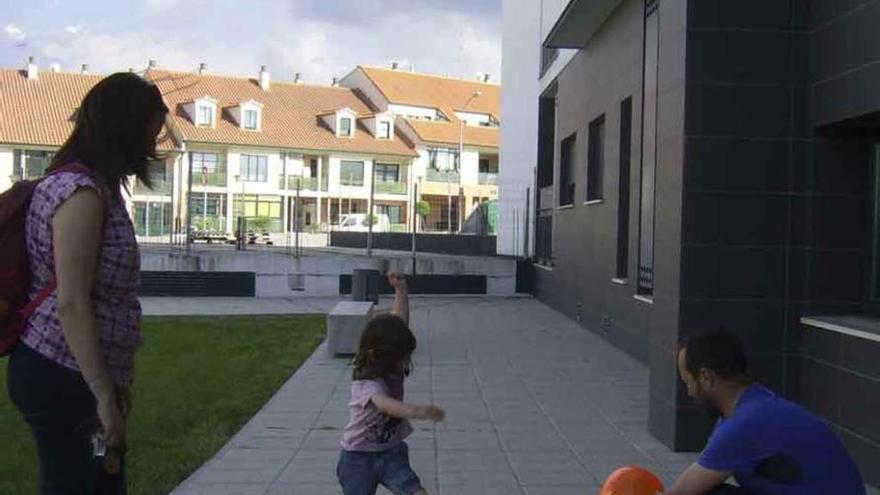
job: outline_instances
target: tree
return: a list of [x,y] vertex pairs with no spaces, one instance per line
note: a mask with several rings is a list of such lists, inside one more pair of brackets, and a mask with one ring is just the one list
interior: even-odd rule
[[257,217],[252,219],[248,222],[250,227],[256,232],[265,232],[270,222],[270,218],[263,216]]

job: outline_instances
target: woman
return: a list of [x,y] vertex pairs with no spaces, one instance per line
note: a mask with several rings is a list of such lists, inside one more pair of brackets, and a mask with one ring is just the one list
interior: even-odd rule
[[[168,111],[157,88],[136,75],[122,72],[103,79],[86,95],[77,113],[74,131],[55,156],[47,177],[36,187],[26,218],[26,239],[32,274],[31,299],[54,283],[56,289],[29,318],[8,366],[8,394],[31,428],[38,450],[41,494],[125,493],[125,480],[120,464],[125,450],[126,427],[135,350],[141,342],[140,325],[141,312],[137,297],[139,281],[139,254],[131,221],[126,211],[121,191],[132,174],[149,186],[148,163],[156,158],[156,141]],[[106,458],[101,457],[101,441],[107,448]],[[81,165],[73,171],[69,164]]]

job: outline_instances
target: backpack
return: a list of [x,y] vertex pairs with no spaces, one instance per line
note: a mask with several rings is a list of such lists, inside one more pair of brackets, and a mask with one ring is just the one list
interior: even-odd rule
[[27,299],[31,284],[31,270],[26,243],[25,225],[28,209],[36,187],[45,177],[62,172],[76,172],[92,175],[91,171],[83,165],[74,163],[62,166],[38,180],[16,182],[9,190],[0,195],[0,251],[3,255],[0,259],[0,357],[9,354],[18,342],[25,320],[55,291],[56,285],[54,277],[33,300]]

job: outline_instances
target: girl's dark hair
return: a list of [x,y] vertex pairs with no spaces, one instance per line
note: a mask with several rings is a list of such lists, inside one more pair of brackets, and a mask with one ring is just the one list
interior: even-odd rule
[[[416,340],[412,332],[404,321],[398,316],[391,314],[382,314],[371,319],[367,324],[361,336],[359,349],[354,359],[353,379],[360,380],[380,379],[402,372],[408,377],[412,369],[411,356],[416,347]],[[399,369],[402,362],[403,370]]]
[[76,113],[74,129],[67,140],[55,155],[49,171],[72,162],[82,163],[104,180],[113,193],[126,186],[126,177],[134,175],[149,187],[151,185],[148,170],[149,162],[160,159],[157,154],[155,136],[149,135],[151,127],[159,117],[163,122],[168,110],[157,87],[133,73],[116,73],[101,80],[87,93]]

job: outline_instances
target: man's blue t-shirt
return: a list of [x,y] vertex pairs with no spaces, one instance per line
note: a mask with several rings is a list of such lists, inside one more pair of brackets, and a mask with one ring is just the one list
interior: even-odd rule
[[[865,495],[865,489],[856,465],[841,442],[823,421],[802,407],[780,397],[762,385],[754,384],[746,389],[739,399],[732,417],[720,421],[698,461],[701,466],[710,470],[732,472],[738,484],[750,494],[763,495]],[[800,469],[800,480],[792,484],[774,482],[759,474],[767,465],[766,461],[771,458],[793,460]]]

